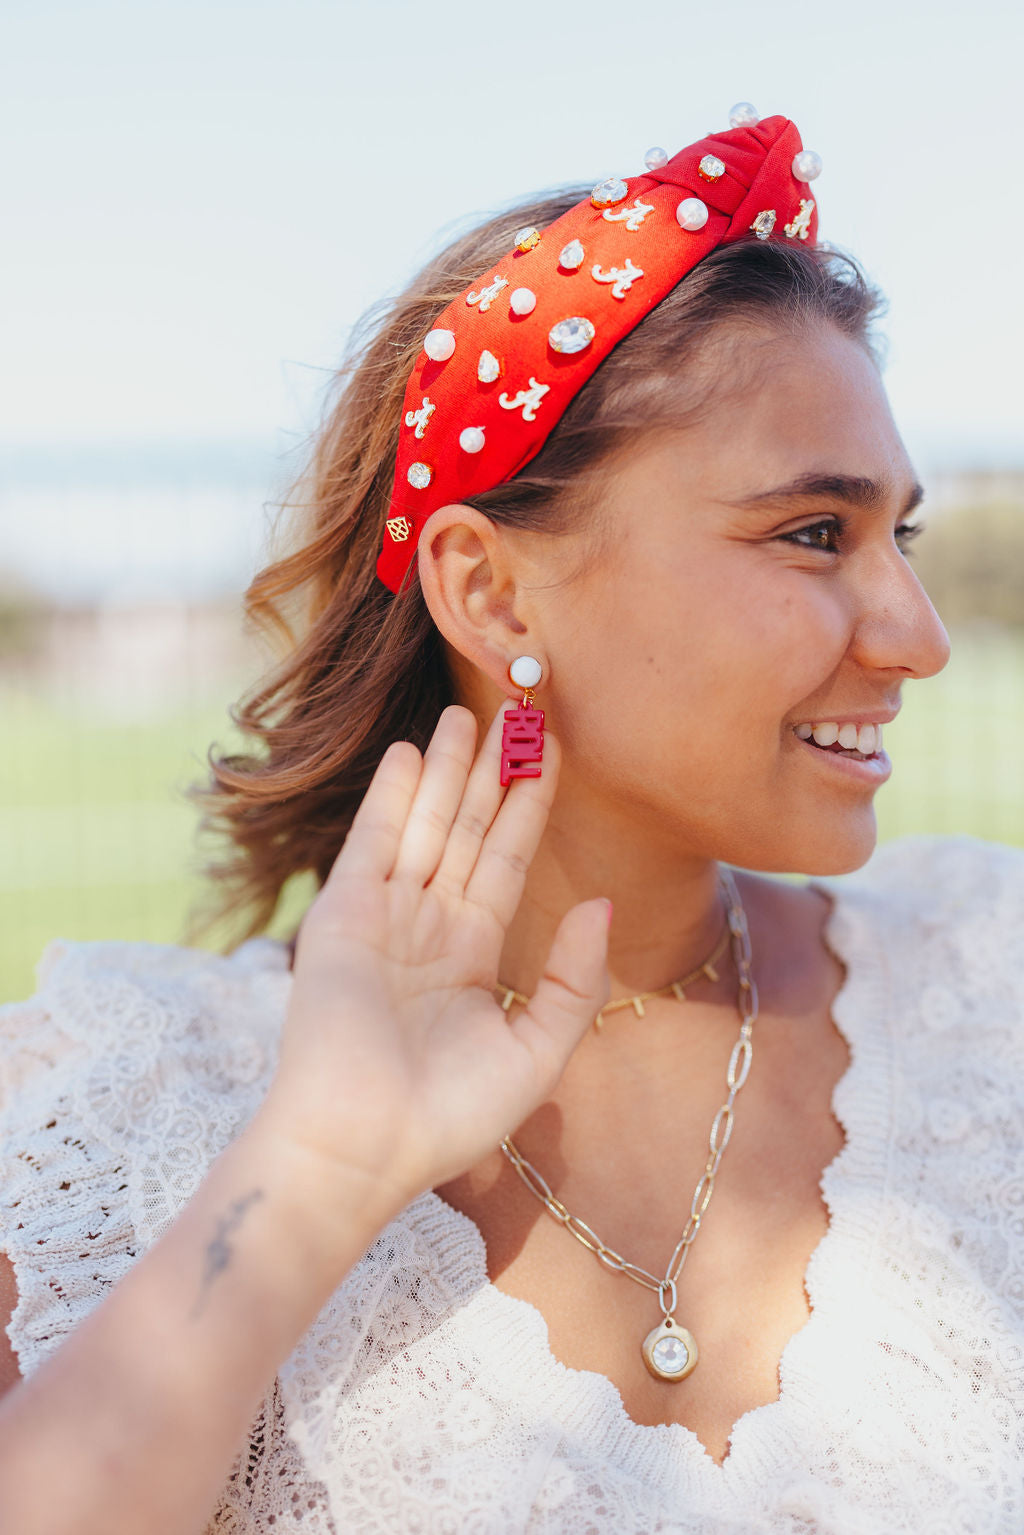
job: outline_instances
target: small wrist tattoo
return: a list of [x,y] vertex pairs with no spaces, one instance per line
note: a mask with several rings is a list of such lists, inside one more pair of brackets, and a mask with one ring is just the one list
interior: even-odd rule
[[231,1203],[226,1213],[218,1219],[213,1237],[206,1248],[204,1268],[199,1294],[190,1315],[193,1320],[201,1315],[213,1283],[230,1265],[234,1251],[228,1239],[236,1232],[250,1207],[265,1197],[262,1190],[255,1189]]

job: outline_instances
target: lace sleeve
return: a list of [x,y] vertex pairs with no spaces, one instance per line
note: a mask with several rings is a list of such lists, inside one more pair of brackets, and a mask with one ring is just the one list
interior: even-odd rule
[[24,1374],[29,1374],[125,1273],[136,1255],[154,1242],[194,1192],[212,1161],[252,1115],[268,1081],[272,1042],[267,1027],[239,1027],[238,1013],[253,982],[245,967],[192,951],[149,945],[51,945],[41,967],[41,988],[34,1000],[0,1009],[0,1240],[15,1269],[20,1299],[9,1331]]

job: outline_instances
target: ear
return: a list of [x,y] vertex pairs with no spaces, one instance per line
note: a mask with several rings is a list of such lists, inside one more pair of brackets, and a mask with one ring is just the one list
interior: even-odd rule
[[546,658],[537,648],[541,641],[530,630],[532,607],[528,591],[518,579],[514,544],[503,531],[479,510],[461,503],[438,508],[427,520],[420,535],[417,554],[419,580],[428,610],[442,636],[507,695],[517,692],[508,675],[509,663],[524,652],[535,656],[547,672]]

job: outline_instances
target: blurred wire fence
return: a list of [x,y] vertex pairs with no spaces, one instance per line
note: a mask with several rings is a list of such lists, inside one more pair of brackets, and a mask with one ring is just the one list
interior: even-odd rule
[[[243,633],[238,599],[222,593],[241,590],[262,532],[258,475],[246,473],[236,457],[218,472],[138,474],[113,489],[94,473],[86,486],[37,476],[0,484],[0,522],[8,533],[32,525],[28,558],[0,565],[0,706],[4,745],[0,758],[0,1002],[29,993],[36,959],[53,937],[178,941],[203,887],[194,839],[195,813],[182,794],[202,773],[207,746],[229,738],[228,705],[259,671],[263,658]],[[942,675],[906,689],[901,716],[885,733],[896,771],[875,800],[882,840],[912,832],[966,833],[1024,846],[1024,471],[947,475],[929,486],[928,531],[913,549],[916,568],[951,633],[953,657]],[[280,932],[294,924],[299,898],[278,919]],[[187,530],[188,539],[168,542],[167,526]],[[105,526],[117,556],[105,552],[98,530]],[[125,542],[129,534],[135,553],[125,565]]]

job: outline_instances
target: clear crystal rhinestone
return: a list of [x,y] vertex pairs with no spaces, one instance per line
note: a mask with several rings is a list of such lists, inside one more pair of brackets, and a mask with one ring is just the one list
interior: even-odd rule
[[424,489],[428,487],[432,478],[432,470],[427,464],[420,462],[415,462],[408,468],[407,475],[408,483],[416,489]]
[[773,231],[777,220],[776,209],[767,209],[758,213],[750,228],[759,240],[767,240]]
[[554,351],[569,354],[581,352],[591,344],[596,333],[594,325],[585,317],[573,316],[556,323],[549,332],[548,341]]
[[594,206],[601,207],[608,207],[624,200],[628,195],[628,188],[625,182],[618,178],[609,178],[594,187],[591,194],[591,201]]
[[481,353],[478,361],[477,374],[479,382],[491,383],[497,380],[501,374],[501,367],[498,358],[486,348]]
[[678,1374],[684,1370],[689,1361],[689,1353],[681,1338],[668,1335],[658,1340],[651,1352],[651,1356],[658,1369],[667,1374]]
[[707,154],[702,157],[698,168],[700,176],[704,179],[710,181],[716,181],[725,173],[726,167],[723,161],[718,157],[712,154]]
[[572,271],[578,270],[585,260],[585,251],[581,242],[577,239],[573,239],[562,248],[559,257],[559,266],[565,270]]
[[540,233],[534,226],[525,226],[516,231],[513,240],[515,247],[521,252],[525,252],[535,247],[540,241]]

